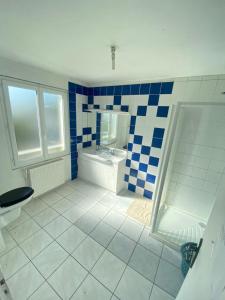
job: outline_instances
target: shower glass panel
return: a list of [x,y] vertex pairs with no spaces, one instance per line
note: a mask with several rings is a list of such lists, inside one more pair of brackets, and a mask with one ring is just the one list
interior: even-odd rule
[[161,182],[161,192],[156,200],[159,204],[155,217],[155,225],[152,231],[164,240],[175,245],[180,245],[186,242],[198,242],[202,236],[216,198],[217,191],[220,180],[225,167],[225,105],[221,104],[213,104],[204,103],[200,104],[178,104],[174,119],[174,125],[168,143],[168,155],[165,159],[165,163],[162,171],[164,178]]

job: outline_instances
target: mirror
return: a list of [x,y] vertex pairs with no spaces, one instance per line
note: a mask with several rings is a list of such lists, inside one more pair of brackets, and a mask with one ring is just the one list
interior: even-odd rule
[[100,145],[120,149],[125,149],[127,148],[128,138],[129,120],[130,118],[129,114],[124,114],[109,112],[104,112],[99,115],[101,115],[100,128]]
[[92,141],[92,146],[96,140],[96,145],[113,148],[122,149],[127,149],[128,140],[129,134],[129,129],[130,117],[129,113],[122,112],[93,110],[86,112],[83,111],[82,116],[83,140],[83,142]]

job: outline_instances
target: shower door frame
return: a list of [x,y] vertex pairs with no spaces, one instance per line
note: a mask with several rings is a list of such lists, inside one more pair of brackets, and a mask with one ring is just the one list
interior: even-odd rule
[[158,239],[162,241],[170,246],[177,248],[177,245],[164,239],[158,235],[156,228],[156,224],[157,220],[163,192],[164,187],[168,169],[169,165],[169,161],[172,154],[172,151],[174,139],[177,128],[177,123],[180,110],[182,106],[200,106],[198,105],[205,106],[224,106],[225,108],[225,103],[221,102],[201,102],[187,101],[185,102],[177,102],[177,104],[173,104],[170,117],[168,128],[164,149],[162,155],[158,178],[157,177],[156,186],[153,207],[150,225],[150,234],[152,234]]

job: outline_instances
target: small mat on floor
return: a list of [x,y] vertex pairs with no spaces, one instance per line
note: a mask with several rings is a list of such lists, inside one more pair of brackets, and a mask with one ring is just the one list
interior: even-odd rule
[[127,212],[128,216],[135,219],[143,224],[148,225],[150,224],[150,219],[152,211],[153,202],[142,199],[135,199],[130,205],[128,208]]

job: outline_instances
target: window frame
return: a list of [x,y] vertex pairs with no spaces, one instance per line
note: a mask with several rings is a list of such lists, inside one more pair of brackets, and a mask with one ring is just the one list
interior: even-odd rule
[[[38,84],[23,81],[11,80],[2,79],[3,96],[3,100],[5,109],[9,140],[10,141],[11,149],[10,149],[12,157],[12,168],[17,169],[31,166],[68,155],[70,154],[69,147],[69,126],[68,95],[66,91],[59,89]],[[8,86],[17,87],[27,89],[35,90],[37,97],[37,115],[39,127],[39,131],[40,145],[42,151],[42,155],[38,157],[24,160],[19,159],[18,151],[15,132],[13,118],[10,101],[9,92]],[[48,152],[47,137],[47,132],[45,120],[44,99],[44,92],[56,94],[62,96],[63,108],[63,125],[64,143],[65,149],[62,151],[49,154]]]

